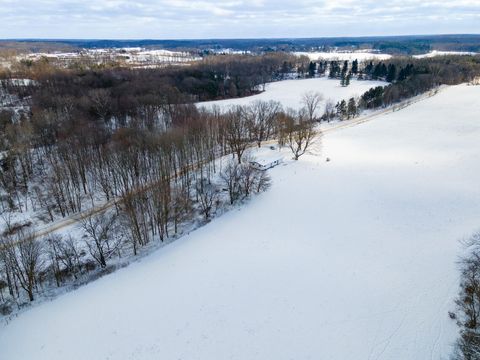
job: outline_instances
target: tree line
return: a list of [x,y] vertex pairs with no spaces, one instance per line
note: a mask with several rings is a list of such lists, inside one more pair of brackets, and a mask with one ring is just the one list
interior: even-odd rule
[[390,85],[383,87],[378,87],[371,89],[362,95],[360,101],[361,108],[371,109],[388,106],[409,98],[419,95],[441,85],[452,85],[469,82],[480,74],[480,56],[442,56],[436,57],[419,59],[411,58],[391,58],[390,60],[377,62],[371,62],[367,64],[362,72],[362,78],[367,79],[386,80]]

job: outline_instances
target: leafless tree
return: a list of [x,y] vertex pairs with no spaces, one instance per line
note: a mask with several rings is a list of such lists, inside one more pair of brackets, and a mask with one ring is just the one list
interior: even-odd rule
[[52,274],[55,279],[57,287],[59,287],[61,282],[60,261],[60,250],[62,239],[61,235],[55,234],[51,234],[45,238],[46,248],[46,253],[49,259],[49,266],[51,270]]
[[240,190],[240,166],[237,161],[232,159],[225,165],[220,174],[221,181],[223,186],[227,189],[229,196],[230,204],[232,204],[239,198]]
[[73,275],[74,278],[77,279],[82,266],[82,258],[85,252],[81,250],[77,240],[70,235],[69,236],[60,238],[58,249],[59,260],[65,269],[67,273]]
[[325,106],[325,110],[323,115],[322,116],[322,120],[329,122],[335,117],[335,112],[336,114],[335,107],[335,103],[333,100],[329,99],[326,103]]
[[460,261],[461,274],[460,291],[456,301],[457,311],[453,313],[449,315],[456,320],[460,330],[460,336],[457,342],[457,355],[459,359],[471,360],[478,359],[480,355],[480,233],[477,233],[465,242],[468,252]]
[[246,117],[246,109],[240,106],[231,109],[224,115],[225,125],[225,134],[227,143],[231,150],[237,157],[238,163],[241,163],[241,159],[243,154],[250,142],[248,131],[248,123]]
[[175,186],[172,192],[172,216],[174,227],[174,231],[176,235],[178,231],[178,226],[180,223],[185,221],[191,216],[192,208],[191,200],[187,189],[177,186]]
[[246,109],[246,116],[248,125],[250,132],[250,138],[256,142],[259,148],[262,142],[271,138],[275,131],[275,121],[278,114],[281,110],[281,104],[276,101],[265,101],[257,100],[248,107]]
[[11,269],[13,274],[21,288],[26,292],[30,301],[34,301],[34,289],[37,279],[37,277],[43,265],[42,257],[43,247],[40,241],[36,238],[34,233],[18,232],[14,242],[7,243],[3,250],[6,252]]
[[305,109],[305,112],[307,116],[307,120],[311,122],[315,121],[316,119],[316,114],[319,106],[323,100],[324,98],[322,94],[318,92],[311,91],[304,93],[302,96],[302,103]]
[[115,234],[116,218],[116,213],[107,214],[106,212],[102,212],[97,215],[93,214],[88,216],[82,220],[82,226],[87,236],[85,243],[93,259],[103,268],[107,266],[106,262],[118,249],[121,244],[121,239],[119,235]]
[[201,211],[204,216],[206,220],[210,219],[212,213],[218,200],[218,191],[214,184],[208,182],[202,178],[197,180],[195,188],[198,198]]
[[283,141],[291,150],[294,156],[294,160],[298,160],[300,156],[302,156],[313,143],[316,133],[313,122],[309,120],[307,115],[302,111],[294,111],[290,110],[281,117],[281,137]]

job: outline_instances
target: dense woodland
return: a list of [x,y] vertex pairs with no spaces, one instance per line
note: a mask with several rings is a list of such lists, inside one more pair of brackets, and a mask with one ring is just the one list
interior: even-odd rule
[[[177,234],[188,224],[209,221],[218,211],[267,188],[270,180],[265,173],[251,167],[244,155],[248,146],[260,146],[264,141],[276,139],[280,145],[290,148],[295,159],[304,154],[315,136],[315,124],[319,121],[355,117],[361,110],[387,106],[445,84],[455,84],[471,80],[480,73],[480,58],[470,56],[423,59],[397,58],[382,62],[310,62],[306,59],[277,52],[260,56],[226,56],[209,58],[190,66],[153,69],[131,69],[112,66],[93,67],[82,64],[60,69],[44,61],[20,64],[1,75],[5,107],[0,112],[0,208],[4,229],[0,251],[0,301],[6,314],[26,299],[31,300],[50,287],[73,283],[94,269],[107,269],[110,259],[136,254],[156,240],[161,242]],[[263,90],[265,83],[291,77],[329,76],[348,86],[351,79],[382,79],[389,82],[388,86],[371,89],[362,96],[327,105],[323,117],[315,116],[321,94],[306,94],[302,111],[285,110],[278,102],[256,102],[249,106],[233,107],[227,111],[199,109],[193,102],[251,95]],[[38,236],[30,218],[34,214],[40,223],[48,223],[89,209],[100,204],[109,204],[82,219],[83,238],[59,235]]]

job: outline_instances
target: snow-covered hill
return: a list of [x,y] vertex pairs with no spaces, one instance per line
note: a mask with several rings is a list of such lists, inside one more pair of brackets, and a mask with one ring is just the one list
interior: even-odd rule
[[103,359],[243,359],[418,360],[448,358],[457,330],[448,316],[457,287],[456,259],[461,248],[457,240],[469,235],[480,226],[480,151],[479,86],[454,86],[431,98],[363,124],[327,133],[312,154],[272,169],[273,187],[241,209],[229,213],[135,264],[22,314],[0,330],[0,358],[10,360]]

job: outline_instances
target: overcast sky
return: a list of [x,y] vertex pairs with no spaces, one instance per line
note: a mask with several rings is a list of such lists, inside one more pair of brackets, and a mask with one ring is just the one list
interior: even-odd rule
[[326,1],[296,0],[229,0],[225,1],[149,0],[130,1],[118,0],[0,0],[0,38],[98,38],[121,39],[237,38],[268,37],[305,37],[428,34],[465,33],[480,33],[480,0],[330,0]]

